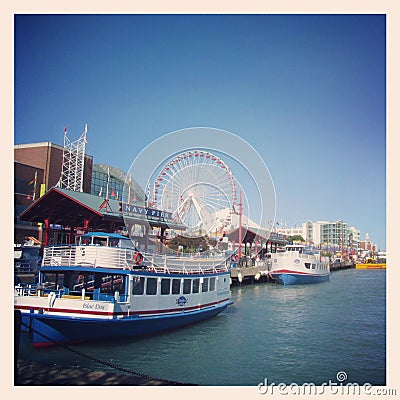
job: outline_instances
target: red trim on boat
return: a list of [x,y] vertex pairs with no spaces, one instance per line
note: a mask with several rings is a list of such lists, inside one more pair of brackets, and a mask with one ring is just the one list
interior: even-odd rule
[[270,272],[271,275],[276,274],[286,274],[301,275],[318,276],[327,275],[330,273],[316,274],[310,273],[298,271],[295,271],[284,269],[280,270],[278,270]]
[[[177,312],[183,311],[187,311],[206,308],[222,303],[229,300],[229,298],[225,298],[225,299],[214,302],[187,307],[183,306],[183,307],[167,309],[157,310],[146,310],[130,311],[129,315],[141,315],[156,314],[161,315],[167,313]],[[122,312],[106,312],[86,310],[75,310],[69,309],[55,308],[51,308],[51,313],[61,313],[84,314],[88,315],[109,316],[128,316],[128,311]],[[49,309],[45,307],[37,307],[18,305],[20,306],[15,306],[15,309],[24,310],[40,310],[38,309],[49,311]]]

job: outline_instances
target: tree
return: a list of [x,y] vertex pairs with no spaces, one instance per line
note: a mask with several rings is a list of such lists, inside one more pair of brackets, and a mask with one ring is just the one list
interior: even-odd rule
[[215,244],[215,240],[209,240],[208,236],[202,237],[190,238],[183,236],[179,235],[169,241],[169,247],[177,251],[179,245],[183,246],[184,252],[195,252],[199,251],[203,251],[208,250],[209,244]]
[[296,241],[297,242],[305,242],[304,238],[300,235],[294,235],[292,236],[287,236],[286,239],[287,241],[292,242],[292,243]]

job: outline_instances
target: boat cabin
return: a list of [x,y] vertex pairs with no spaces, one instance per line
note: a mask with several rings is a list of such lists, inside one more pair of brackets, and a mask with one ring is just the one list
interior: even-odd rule
[[305,246],[303,245],[286,245],[285,248],[286,252],[299,252],[299,254],[302,254],[304,251],[305,250]]
[[76,245],[81,246],[101,246],[110,247],[129,248],[136,249],[132,242],[130,238],[117,234],[113,234],[101,232],[92,232],[76,237]]
[[285,251],[288,252],[298,252],[298,254],[306,254],[310,255],[314,254],[312,248],[304,246],[305,245],[286,245],[285,247]]

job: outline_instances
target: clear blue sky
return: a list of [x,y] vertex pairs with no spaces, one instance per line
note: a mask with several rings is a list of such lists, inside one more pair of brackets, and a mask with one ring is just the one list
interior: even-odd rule
[[16,15],[15,22],[15,144],[46,141],[62,144],[64,126],[72,139],[77,138],[88,122],[88,153],[94,156],[94,163],[106,163],[126,171],[142,148],[165,133],[192,126],[208,126],[228,130],[242,137],[258,150],[269,168],[276,187],[278,220],[290,226],[308,220],[344,220],[360,229],[363,237],[368,231],[372,241],[385,248],[386,181],[385,70],[385,15],[188,15],[98,16]]

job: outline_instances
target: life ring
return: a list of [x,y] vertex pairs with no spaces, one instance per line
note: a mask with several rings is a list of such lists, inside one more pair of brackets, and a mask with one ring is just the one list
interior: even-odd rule
[[136,265],[140,265],[141,264],[143,260],[143,256],[140,252],[136,252],[133,258],[133,260]]

